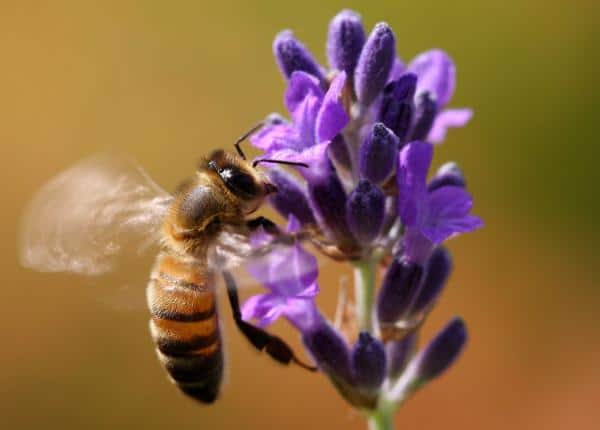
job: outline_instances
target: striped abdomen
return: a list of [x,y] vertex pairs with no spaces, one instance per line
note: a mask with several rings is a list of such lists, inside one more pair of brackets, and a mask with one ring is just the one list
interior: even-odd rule
[[148,303],[152,317],[150,324],[152,337],[157,346],[156,350],[160,361],[165,367],[172,379],[185,394],[206,403],[214,402],[218,394],[223,371],[222,347],[219,332],[213,277],[210,273],[188,265],[169,255],[159,255],[147,289]]

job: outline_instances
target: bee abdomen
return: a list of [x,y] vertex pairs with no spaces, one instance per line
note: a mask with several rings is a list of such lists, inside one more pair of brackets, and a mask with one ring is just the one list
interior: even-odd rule
[[218,394],[223,371],[223,360],[218,318],[216,311],[216,299],[211,275],[203,276],[197,271],[169,256],[160,256],[147,289],[148,302],[151,314],[150,328],[153,339],[156,345],[159,359],[166,369],[174,383],[186,394],[205,403],[213,402]]

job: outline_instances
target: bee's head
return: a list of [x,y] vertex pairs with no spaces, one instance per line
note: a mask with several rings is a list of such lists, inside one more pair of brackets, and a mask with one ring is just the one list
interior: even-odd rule
[[261,172],[257,169],[249,162],[236,154],[228,153],[222,150],[217,150],[210,155],[207,162],[208,168],[216,173],[229,191],[243,203],[243,213],[248,214],[256,210],[262,203],[265,197],[273,193],[277,192],[277,187]]

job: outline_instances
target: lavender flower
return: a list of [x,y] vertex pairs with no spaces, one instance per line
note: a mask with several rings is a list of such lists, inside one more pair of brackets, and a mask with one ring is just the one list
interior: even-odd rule
[[399,192],[399,214],[406,231],[404,243],[404,253],[409,260],[417,262],[424,262],[432,247],[457,234],[471,231],[482,226],[482,222],[479,218],[469,214],[472,204],[472,198],[463,187],[447,185],[428,191],[426,181],[427,173],[431,162],[433,151],[432,145],[424,142],[415,141],[406,146],[400,153],[399,158],[397,181]]
[[[335,325],[328,320],[314,301],[319,291],[317,259],[305,249],[306,242],[297,240],[291,245],[275,245],[271,253],[250,261],[247,270],[268,290],[247,300],[242,309],[242,317],[266,327],[282,316],[297,329],[308,354],[350,405],[366,411],[374,428],[380,428],[378,423],[392,420],[389,415],[418,388],[443,373],[461,353],[467,337],[464,322],[455,318],[430,344],[416,354],[420,328],[448,282],[452,264],[449,251],[441,245],[449,238],[481,227],[482,221],[470,213],[473,203],[462,172],[455,163],[444,163],[427,183],[435,143],[441,143],[449,128],[464,126],[472,116],[470,109],[447,109],[456,87],[456,68],[450,56],[438,49],[420,54],[407,65],[396,55],[395,36],[389,24],[377,23],[367,38],[359,15],[346,9],[334,17],[329,26],[326,53],[331,70],[327,72],[289,31],[280,33],[273,44],[276,60],[288,84],[284,99],[291,121],[270,115],[264,128],[251,138],[252,144],[263,151],[267,158],[307,163],[309,168],[297,167],[297,176],[274,167],[267,173],[280,191],[268,199],[275,209],[289,221],[285,234],[291,237],[309,237],[317,252],[336,260],[349,262],[355,268],[355,304],[341,299]],[[385,269],[379,290],[375,291],[378,265]]]
[[[318,270],[316,258],[304,250],[298,242],[294,246],[277,248],[277,252],[270,253],[266,258],[256,260],[246,266],[247,270],[262,284],[271,292],[254,296],[245,302],[242,308],[242,316],[244,320],[257,319],[259,326],[265,327],[281,316],[285,316],[290,322],[300,330],[309,331],[322,319],[313,300],[319,290],[317,282]],[[286,231],[291,234],[299,230],[299,221],[291,215]]]

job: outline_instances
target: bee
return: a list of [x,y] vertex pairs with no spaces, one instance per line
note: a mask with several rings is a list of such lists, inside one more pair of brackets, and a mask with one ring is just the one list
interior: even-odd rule
[[219,150],[202,159],[193,177],[182,184],[173,195],[168,194],[153,182],[143,171],[126,160],[103,155],[79,163],[48,182],[31,201],[24,215],[21,233],[21,261],[24,266],[42,271],[66,271],[89,275],[98,275],[114,270],[118,265],[119,258],[155,242],[160,247],[146,290],[147,302],[151,317],[150,330],[158,358],[167,371],[170,378],[183,393],[203,403],[212,403],[217,399],[223,374],[223,350],[217,309],[216,276],[222,273],[236,326],[256,349],[264,351],[275,360],[284,364],[295,363],[308,370],[317,370],[302,362],[282,339],[242,319],[235,279],[229,271],[257,253],[248,240],[251,233],[261,227],[274,236],[286,239],[268,218],[251,216],[277,188],[257,166],[261,163],[277,163],[307,166],[301,163],[264,159],[248,162],[239,144],[259,128],[260,123],[235,142],[236,153]]

